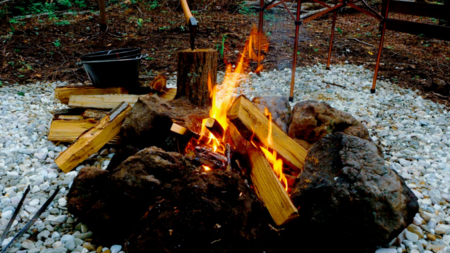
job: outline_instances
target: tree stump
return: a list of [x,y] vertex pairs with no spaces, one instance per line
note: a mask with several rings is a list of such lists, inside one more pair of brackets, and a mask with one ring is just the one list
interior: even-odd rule
[[203,106],[209,106],[212,102],[208,88],[208,79],[209,77],[213,87],[216,83],[218,63],[218,54],[216,50],[210,49],[196,49],[194,50],[189,49],[178,52],[177,90],[176,98],[185,97],[194,105]]

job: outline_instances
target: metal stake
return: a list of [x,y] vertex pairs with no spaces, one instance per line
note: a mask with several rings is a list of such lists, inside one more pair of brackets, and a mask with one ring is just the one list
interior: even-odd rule
[[260,0],[259,18],[258,31],[258,50],[257,69],[259,73],[261,62],[261,44],[263,29],[263,24],[264,6],[264,0]]
[[330,69],[331,55],[333,43],[335,29],[335,25],[337,16],[337,10],[335,10],[333,14],[333,20],[331,34],[330,38],[330,42],[328,56],[327,66],[326,69],[328,70]]
[[372,88],[371,89],[371,93],[375,93],[377,78],[379,66],[384,39],[386,28],[388,17],[388,15],[390,0],[387,0],[387,2],[385,14],[383,21],[382,19],[383,25],[382,32],[380,42],[378,51],[377,58],[373,80]]
[[295,29],[295,35],[294,48],[292,66],[292,73],[290,86],[290,92],[289,101],[293,101],[294,92],[295,78],[296,65],[297,57],[298,42],[299,36],[299,28],[302,23],[300,19],[301,5],[301,0],[297,0],[297,10],[295,24],[296,28]]

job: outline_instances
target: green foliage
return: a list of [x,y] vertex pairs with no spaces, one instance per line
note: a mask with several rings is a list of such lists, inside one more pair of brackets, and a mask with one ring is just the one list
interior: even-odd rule
[[336,28],[339,33],[342,34],[343,34],[343,32],[341,28],[338,27]]
[[54,23],[56,24],[54,25],[60,25],[61,26],[66,25],[70,25],[71,23],[67,20],[62,20]]
[[250,7],[245,4],[248,2],[244,1],[238,6],[238,10],[240,11],[237,11],[241,14],[251,14],[252,12],[253,11],[249,8]]
[[51,43],[53,43],[55,47],[59,47],[61,44],[59,39],[56,40]]
[[24,96],[25,95],[24,92],[18,92],[17,95]]
[[227,36],[228,35],[224,34],[222,36],[222,42],[220,50],[221,58],[224,58],[225,40],[226,40]]

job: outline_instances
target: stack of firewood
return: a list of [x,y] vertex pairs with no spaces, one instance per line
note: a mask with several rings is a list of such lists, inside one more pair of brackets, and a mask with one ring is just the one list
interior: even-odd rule
[[[120,144],[120,138],[118,134],[127,113],[139,98],[140,94],[129,94],[129,91],[123,87],[111,87],[101,88],[90,85],[84,85],[82,86],[73,86],[57,87],[55,90],[55,96],[62,104],[66,104],[71,108],[55,110],[48,137],[48,140],[58,143],[72,143],[72,145],[55,160],[56,164],[65,172],[70,171],[87,158],[98,151],[106,144]],[[176,92],[175,88],[169,89],[165,87],[165,77],[157,77],[145,94],[152,93],[156,93],[159,97],[171,100],[175,98]]]

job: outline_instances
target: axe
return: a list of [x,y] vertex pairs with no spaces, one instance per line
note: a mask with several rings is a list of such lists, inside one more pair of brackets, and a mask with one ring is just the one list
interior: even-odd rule
[[186,22],[189,27],[190,35],[190,42],[191,50],[194,50],[195,46],[195,39],[196,33],[198,29],[198,24],[197,20],[193,16],[191,12],[187,3],[187,0],[181,0],[181,3],[184,14],[186,18]]

